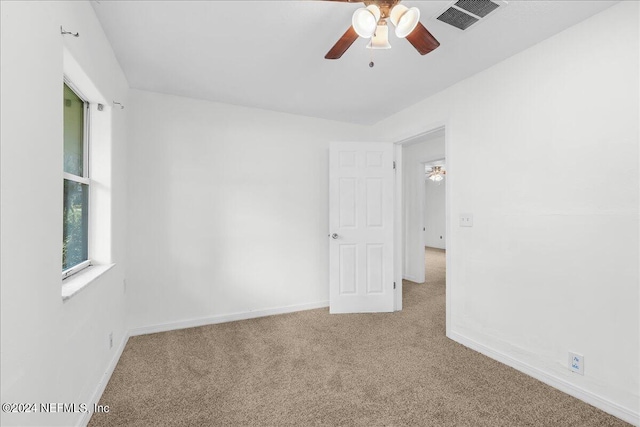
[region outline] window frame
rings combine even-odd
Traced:
[[[64,171],[64,161],[63,164],[63,186],[65,180],[71,181],[86,185],[88,194],[87,197],[87,234],[86,238],[87,252],[87,260],[82,262],[62,271],[62,279],[63,281],[69,277],[91,266],[92,264],[90,249],[91,229],[91,216],[90,212],[91,206],[91,192],[90,163],[89,159],[90,153],[90,138],[91,108],[91,103],[73,83],[66,75],[63,75],[63,83],[68,86],[71,91],[83,101],[83,107],[84,111],[83,118],[83,155],[82,176],[72,174]]]

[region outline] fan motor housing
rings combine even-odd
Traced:
[[[365,6],[374,5],[378,6],[381,14],[380,16],[380,20],[389,18],[390,12],[394,6],[398,4],[402,0],[369,0],[364,2]]]

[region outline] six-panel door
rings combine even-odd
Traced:
[[[394,307],[393,278],[393,145],[385,143],[355,143],[337,142],[331,144],[330,153],[330,313],[378,312],[391,312]]]

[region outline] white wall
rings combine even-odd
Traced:
[[[89,403],[117,351],[125,333],[125,307],[122,281],[124,277],[126,217],[124,213],[126,166],[124,158],[126,139],[125,110],[113,113],[112,127],[113,143],[109,149],[113,169],[118,171],[107,185],[111,185],[111,260],[116,266],[65,303],[61,296],[63,113],[62,87],[63,77],[63,45],[67,48],[106,98],[126,101],[128,86],[89,2],[6,2],[0,2],[1,23],[1,131],[1,216],[1,354],[1,402],[46,402]],[[1,425],[73,425],[80,422],[82,413],[12,414],[2,411]],[[81,33],[79,38],[61,37],[60,26]],[[108,333],[114,333],[114,347],[109,350]]]
[[[425,246],[436,248],[445,249],[446,233],[445,199],[446,177],[445,180],[438,183],[428,179],[425,180],[424,191],[425,196],[424,201],[424,238]]]
[[[425,279],[424,246],[423,230],[424,224],[423,206],[424,202],[424,163],[445,158],[445,136],[443,130],[422,137],[403,147],[402,157],[403,161],[402,173],[403,189],[403,215],[404,253],[403,278],[414,282],[423,283]]]
[[[164,324],[200,319],[205,323],[218,316],[292,306],[301,308],[328,304],[328,147],[331,140],[358,140],[365,132],[365,127],[140,91],[132,91],[130,129],[129,254],[128,287],[130,324],[132,328],[147,328]]]
[[[638,234],[639,63],[638,2],[620,2],[607,10],[378,124],[374,130],[394,141],[428,129],[434,123],[447,122],[447,181],[450,186],[452,227],[447,249],[450,259],[451,336],[481,348],[496,350],[500,356],[543,374],[597,404],[638,423],[639,404],[639,249]],[[569,350],[585,355],[585,376],[570,373],[567,368]],[[473,213],[473,228],[457,227],[459,213]],[[613,168],[611,173],[595,175],[603,166]]]

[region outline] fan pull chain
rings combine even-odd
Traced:
[[[370,58],[369,67],[372,68],[373,68],[375,64],[373,60],[373,53],[374,49],[369,49],[370,51]]]

